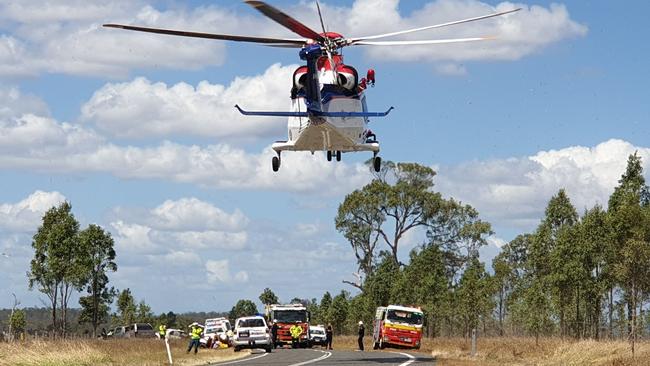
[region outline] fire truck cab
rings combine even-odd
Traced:
[[[310,347],[311,345],[309,338],[309,328],[310,314],[307,309],[303,304],[294,304],[282,305],[277,304],[273,305],[269,305],[266,310],[267,318],[271,324],[275,322],[278,326],[276,346],[291,345],[292,339],[290,332],[291,325],[298,324],[302,329],[299,342],[301,347]]]
[[[394,346],[404,348],[419,349],[421,344],[423,317],[423,313],[421,309],[396,305],[390,305],[386,307],[378,307],[374,321],[373,338],[374,349],[382,349],[388,346]]]

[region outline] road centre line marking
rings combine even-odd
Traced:
[[[325,354],[323,355],[318,358],[302,362],[289,365],[287,366],[300,366],[309,364],[314,363],[328,358],[333,354],[330,352],[321,351],[317,350],[313,350],[316,352],[321,352]]]
[[[416,361],[416,358],[413,356],[409,354],[400,352],[390,352],[392,353],[399,354],[405,356],[409,358],[410,359],[404,362],[397,366],[407,366]]]
[[[265,353],[254,357],[246,358],[234,361],[225,362],[221,363],[215,363],[210,365],[219,365],[217,366],[233,364],[242,362],[249,361],[264,357],[269,355],[269,353]]]

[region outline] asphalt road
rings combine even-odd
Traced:
[[[365,365],[384,366],[435,365],[435,359],[423,353],[397,350],[393,351],[341,351],[333,350],[329,351],[314,349],[277,349],[270,353],[266,353],[262,350],[253,350],[253,353],[245,358],[233,361],[211,364],[221,366],[229,365],[238,366],[261,365],[278,366],[301,366],[305,365],[316,366],[358,366]]]

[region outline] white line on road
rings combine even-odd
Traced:
[[[400,352],[390,352],[402,355],[407,357],[410,359],[399,365],[397,366],[407,366],[416,361],[416,358],[413,356],[409,354]]]
[[[321,352],[325,354],[315,359],[310,360],[302,362],[289,365],[290,366],[300,366],[309,364],[313,363],[329,358],[332,354],[333,353],[329,352],[314,350],[316,352]]]
[[[247,358],[239,360],[221,363],[212,364],[215,365],[219,365],[217,366],[233,364],[243,362],[249,361],[261,358],[269,355],[269,353],[265,353],[254,357]]]

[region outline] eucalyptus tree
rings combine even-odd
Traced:
[[[82,307],[82,312],[80,316],[80,321],[88,322],[92,324],[93,330],[93,337],[96,337],[99,324],[103,322],[108,318],[109,312],[109,306],[116,295],[116,290],[112,287],[108,287],[109,280],[107,276],[108,272],[114,272],[118,269],[115,260],[116,254],[114,248],[114,241],[110,234],[97,225],[92,224],[79,233],[79,243],[85,254],[86,263],[83,263],[86,273],[86,290],[88,295],[80,298],[79,302]]]
[[[46,295],[50,301],[52,309],[52,327],[54,336],[58,328],[61,335],[65,337],[67,322],[67,312],[68,302],[74,289],[82,289],[85,279],[84,263],[88,260],[78,239],[79,224],[72,213],[72,205],[68,202],[63,202],[57,206],[50,208],[43,216],[42,223],[33,237],[32,246],[35,252],[28,271],[29,286],[30,290],[36,286],[38,290]],[[61,309],[61,319],[57,328],[57,304]]]

